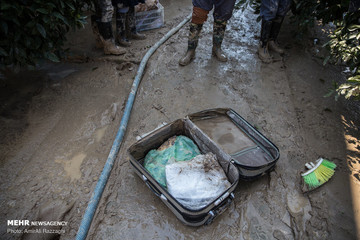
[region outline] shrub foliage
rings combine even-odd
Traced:
[[[330,41],[324,45],[329,47],[331,56],[324,61],[324,65],[330,57],[336,60],[333,62],[344,63],[349,67],[351,73],[347,80],[347,82],[336,87],[336,92],[341,95],[344,95],[347,99],[352,97],[356,100],[360,100],[360,70],[359,68],[360,62],[360,4],[358,0],[292,0],[292,7],[293,19],[297,26],[300,33],[306,32],[306,30],[315,26],[315,21],[320,20],[324,24],[333,23],[337,28],[329,35]],[[241,9],[248,7],[253,8],[255,13],[259,13],[261,0],[239,0],[236,6]]]
[[[59,55],[65,40],[65,35],[71,28],[82,27],[86,20],[84,13],[84,4],[89,0],[2,0],[0,4],[0,31],[1,35],[0,46],[0,66],[3,67],[10,65],[35,65],[38,59],[45,58],[55,62],[59,62]]]

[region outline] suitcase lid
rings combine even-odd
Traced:
[[[230,155],[236,164],[249,169],[258,169],[273,164],[279,157],[279,152],[277,147],[232,109],[228,108],[215,108],[191,114],[186,117],[194,123],[199,128],[218,146],[227,154]]]

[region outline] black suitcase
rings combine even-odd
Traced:
[[[273,168],[279,157],[279,152],[275,145],[266,138],[247,122],[231,109],[225,109],[212,109],[189,115],[183,119],[179,119],[156,130],[147,135],[138,141],[129,148],[130,162],[136,172],[145,183],[168,207],[181,221],[187,225],[194,226],[206,225],[211,223],[217,216],[226,210],[234,198],[233,192],[238,184],[239,178],[249,179],[253,179],[260,176]],[[175,135],[183,135],[188,137],[196,143],[202,153],[211,152],[215,154],[231,185],[228,189],[212,202],[203,208],[195,211],[185,207],[169,194],[167,190],[161,187],[143,166],[144,159],[147,153],[152,149],[156,149],[160,146],[168,139]]]

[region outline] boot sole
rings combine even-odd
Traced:
[[[218,61],[223,62],[227,62],[228,61],[227,57],[226,59],[222,59],[218,57],[214,52],[212,55],[212,56],[216,58]]]
[[[285,53],[284,51],[279,51],[272,48],[269,48],[269,50],[277,53],[281,55]]]
[[[117,53],[113,53],[109,51],[104,51],[104,54],[107,55],[117,55],[115,56],[120,55],[122,55],[126,53],[125,49],[124,51],[122,51]]]
[[[185,63],[179,61],[179,65],[183,66],[187,66],[189,64],[193,61],[194,57],[192,58],[187,62]]]
[[[267,58],[264,58],[260,57],[260,56],[259,54],[259,58],[263,63],[267,63],[267,64],[272,62],[273,61],[271,57],[271,59]]]

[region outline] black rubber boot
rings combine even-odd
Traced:
[[[203,24],[200,24],[190,23],[189,35],[188,40],[188,47],[186,52],[183,58],[180,59],[179,62],[180,65],[184,66],[188,65],[195,56],[195,50],[198,44],[199,39]]]
[[[280,54],[282,54],[284,53],[284,49],[280,48],[277,41],[277,38],[279,34],[281,28],[282,22],[283,24],[284,17],[277,16],[273,21],[269,38],[269,42],[268,46],[270,50],[274,51]]]
[[[267,21],[263,19],[262,22],[261,30],[260,43],[258,50],[258,54],[260,59],[265,63],[269,63],[272,62],[272,57],[269,52],[268,47],[268,43],[270,39],[270,35],[273,22],[271,21]]]
[[[146,35],[144,34],[139,33],[136,28],[136,24],[135,13],[134,7],[130,7],[130,8],[127,14],[126,15],[126,30],[128,39],[141,40],[146,39]]]
[[[102,48],[103,46],[101,39],[101,35],[100,35],[97,22],[99,21],[99,19],[96,15],[92,15],[91,18],[91,25],[94,36],[95,34],[96,47],[98,48]]]
[[[104,40],[112,39],[113,37],[112,27],[111,22],[103,22],[97,21],[98,29],[101,36]]]
[[[116,11],[116,40],[118,43],[119,44],[125,47],[129,47],[131,44],[131,42],[127,39],[126,32],[126,13],[122,13],[118,8]]]
[[[223,52],[221,48],[222,43],[224,38],[225,31],[227,23],[227,21],[215,20],[214,19],[213,30],[213,44],[212,53],[218,60],[222,62],[226,62],[227,61],[227,57],[226,56]]]

